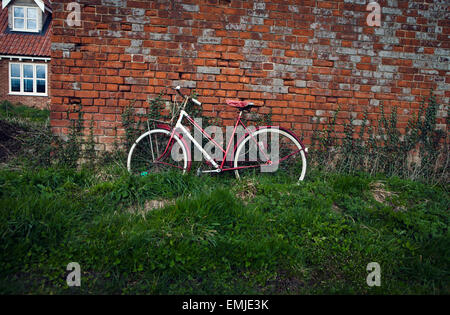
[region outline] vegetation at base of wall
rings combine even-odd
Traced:
[[[449,171],[450,161],[450,140],[447,132],[436,128],[436,118],[439,107],[433,94],[427,101],[422,102],[417,115],[412,115],[408,122],[405,134],[401,134],[398,126],[397,107],[394,107],[390,115],[386,115],[382,104],[380,104],[381,112],[377,121],[368,119],[368,112],[366,111],[357,131],[352,116],[344,126],[344,138],[340,137],[335,130],[339,109],[335,112],[324,129],[320,130],[317,124],[314,131],[310,159],[310,164],[323,171],[329,171],[345,173],[351,173],[364,171],[373,174],[382,173],[388,176],[398,176],[415,180],[423,180],[429,182],[447,182],[450,177]],[[447,117],[447,127],[449,120],[449,107],[446,105]]]
[[[96,159],[96,154],[94,148],[94,141],[91,127],[89,135],[84,137],[84,130],[83,126],[84,122],[82,112],[76,108],[67,114],[73,113],[77,113],[77,118],[71,120],[68,134],[63,137],[52,133],[50,125],[49,111],[32,108],[19,104],[14,105],[7,101],[0,102],[0,122],[4,138],[0,144],[0,149],[4,148],[0,157],[4,161],[8,161],[8,164],[17,166],[36,167],[61,166],[72,168],[77,168],[80,164],[80,160],[87,161],[85,166],[91,166]],[[12,152],[10,148],[14,149]]]
[[[19,104],[13,104],[8,101],[0,101],[0,118],[5,119],[13,119],[18,118],[32,122],[38,122],[45,123],[48,119],[51,112],[47,109],[38,109],[23,105]]]
[[[122,125],[125,130],[125,146],[128,150],[132,146],[135,140],[146,130],[156,128],[157,125],[163,123],[170,125],[172,127],[174,126],[179,115],[181,105],[181,101],[172,101],[167,100],[168,97],[164,91],[154,98],[148,98],[149,108],[135,108],[133,100],[130,105],[125,108],[122,114]],[[193,118],[203,117],[202,111],[202,107],[189,100],[185,108],[185,109]],[[204,122],[209,126],[209,121],[207,118]],[[195,90],[191,96],[195,98],[196,97]]]
[[[344,137],[335,131],[339,109],[332,115],[324,129],[315,127],[308,159],[308,167],[327,172],[337,172],[351,174],[355,172],[382,173],[388,176],[395,176],[434,183],[446,183],[449,177],[450,141],[448,134],[436,127],[436,118],[438,110],[449,112],[449,107],[438,105],[432,93],[427,101],[423,101],[417,115],[412,115],[408,122],[405,134],[401,134],[398,126],[397,111],[395,106],[389,116],[384,113],[384,107],[380,105],[381,112],[377,120],[370,120],[366,111],[362,120],[355,126],[352,116],[344,126]],[[92,123],[86,128],[83,119],[83,113],[79,110],[74,110],[78,115],[78,119],[71,119],[70,133],[64,138],[52,134],[49,124],[49,112],[22,106],[14,106],[6,101],[0,103],[0,116],[3,129],[14,130],[7,142],[0,144],[0,159],[11,156],[32,166],[64,165],[66,167],[79,167],[81,163],[89,167],[100,167],[106,163],[123,163],[126,159],[127,152],[139,135],[149,128],[155,128],[157,121],[165,121],[174,124],[179,112],[179,104],[168,101],[166,95],[162,93],[153,99],[149,98],[149,108],[144,111],[131,105],[125,109],[122,115],[122,123],[125,130],[125,139],[117,138],[112,151],[99,156],[95,148]],[[270,114],[260,115],[252,113],[244,117],[247,124],[256,126],[272,124]],[[202,108],[194,103],[189,102],[187,110],[194,117],[203,117]],[[216,117],[204,117],[203,127],[222,124]],[[447,125],[450,118],[447,113]]]

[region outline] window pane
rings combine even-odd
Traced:
[[[27,29],[30,30],[36,30],[37,28],[37,23],[35,19],[31,19],[27,20]]]
[[[37,16],[37,10],[34,8],[28,8],[27,11],[27,18],[35,19]]]
[[[23,74],[25,78],[33,78],[33,66],[31,65],[24,65],[23,68]]]
[[[24,8],[20,7],[15,7],[14,10],[14,17],[24,17]]]
[[[24,82],[24,92],[33,92],[33,80],[31,79],[32,80],[28,79],[25,79]]]
[[[11,64],[11,77],[16,77],[20,78],[20,65],[18,64]]]
[[[42,79],[46,79],[46,70],[45,66],[38,66],[40,65],[36,66],[36,77]]]
[[[22,18],[15,18],[14,21],[14,28],[17,29],[24,29],[24,19]]]
[[[11,91],[14,92],[20,92],[20,79],[11,79]]]
[[[47,81],[44,80],[37,80],[37,93],[46,93],[46,86],[45,82]]]

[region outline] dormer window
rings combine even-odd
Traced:
[[[13,31],[34,32],[39,32],[38,27],[38,7],[17,6],[13,6]]]

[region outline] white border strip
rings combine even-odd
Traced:
[[[0,55],[0,60],[5,59],[13,60],[14,59],[19,59],[19,61],[25,60],[38,61],[43,61],[48,62],[52,59],[47,57],[42,57],[24,56],[6,55]]]

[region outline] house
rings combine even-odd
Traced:
[[[33,107],[44,108],[48,107],[50,102],[49,82],[51,51],[52,13],[50,0],[2,0],[2,5],[0,13],[0,100],[7,100],[15,103],[19,102]]]

